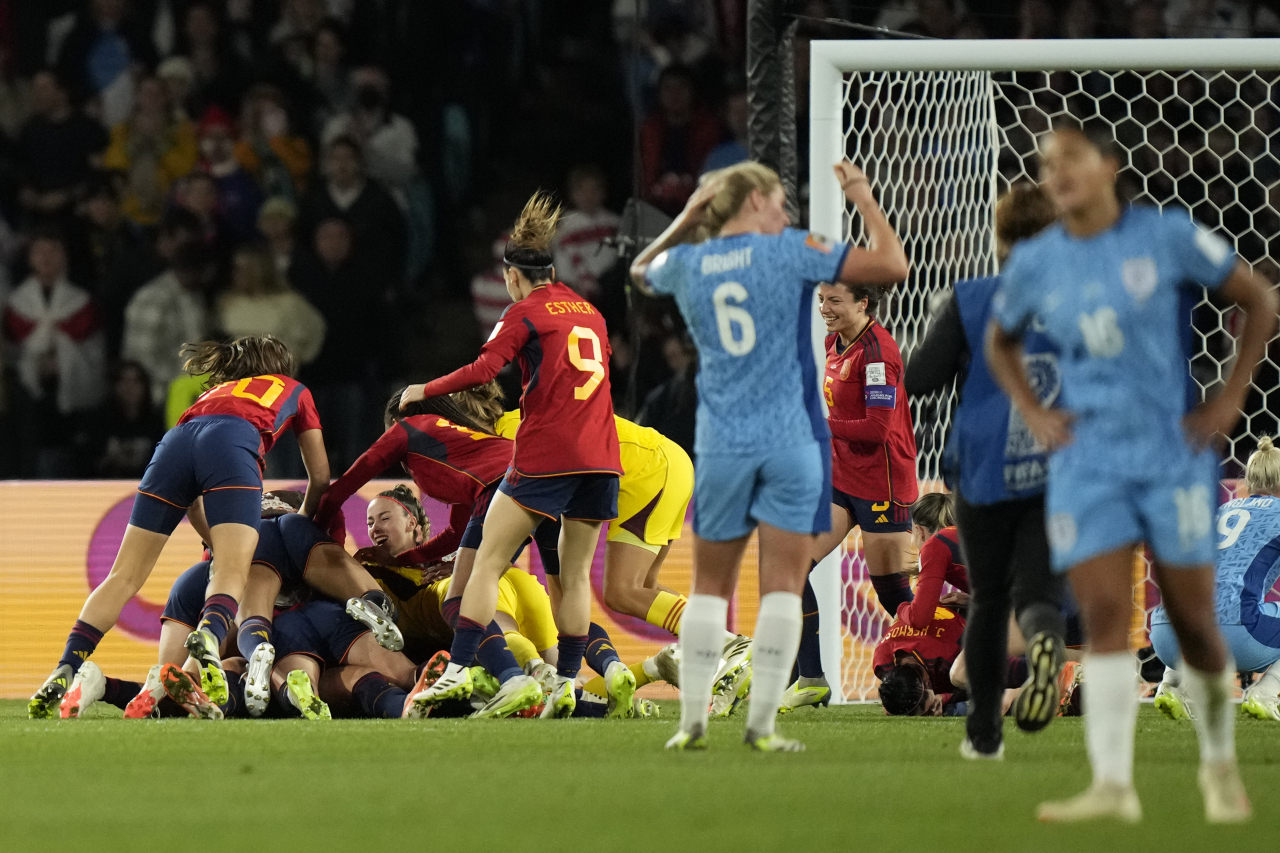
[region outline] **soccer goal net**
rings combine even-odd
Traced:
[[[830,175],[831,165],[846,156],[865,170],[910,259],[912,274],[883,305],[881,319],[907,358],[926,332],[932,306],[957,280],[997,272],[993,227],[995,200],[1015,182],[1037,179],[1037,140],[1058,116],[1107,121],[1125,155],[1121,190],[1136,203],[1188,210],[1200,223],[1230,241],[1242,258],[1274,283],[1280,231],[1280,114],[1272,100],[1280,54],[1274,40],[1061,41],[916,42],[829,41],[812,44],[810,90],[810,228],[852,240],[862,239],[862,224]],[[871,653],[890,620],[871,589],[856,530],[840,553],[827,559],[817,575],[827,673],[838,660],[842,695],[847,702],[876,698]],[[1227,444],[1222,474],[1228,490],[1262,434],[1275,434],[1280,404],[1280,368],[1269,358],[1257,374],[1242,422]],[[1239,320],[1205,296],[1188,319],[1195,331],[1190,371],[1203,394],[1213,392],[1234,356],[1232,337]],[[941,490],[941,457],[956,397],[955,388],[912,402],[922,491]],[[1149,613],[1159,601],[1144,558],[1135,554],[1133,647],[1145,647]]]

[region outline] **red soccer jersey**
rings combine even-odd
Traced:
[[[965,592],[969,591],[967,572],[960,551],[956,527],[948,527],[940,531],[926,542],[920,549],[920,572],[913,601],[901,603],[896,614],[900,621],[913,628],[924,628],[934,617],[944,582]]]
[[[511,464],[520,475],[534,477],[586,473],[622,473],[609,382],[609,343],[605,322],[597,309],[564,284],[553,283],[536,287],[528,297],[509,306],[475,362],[426,385],[425,396],[431,397],[477,386],[494,378],[505,364],[517,359],[522,371],[521,423]]]
[[[924,665],[930,676],[930,687],[936,694],[947,694],[955,692],[949,680],[949,670],[961,651],[965,620],[946,608],[937,608],[927,627],[916,629],[898,620],[893,623],[876,648],[873,657],[873,670],[879,677],[883,677],[883,671],[894,665],[896,652],[912,653]]]
[[[280,434],[289,426],[296,435],[322,426],[310,391],[294,379],[280,375],[262,375],[222,383],[203,393],[179,419],[179,425],[197,417],[215,415],[232,415],[248,421],[259,431],[261,438],[259,450],[260,464]]]
[[[919,495],[916,474],[916,447],[910,411],[903,386],[903,363],[895,340],[879,323],[872,319],[853,342],[842,348],[838,334],[828,336],[824,392],[829,411],[828,421],[832,436],[832,485],[855,498],[877,501],[890,501],[903,506],[913,503]]]
[[[438,558],[455,550],[477,499],[486,487],[501,479],[511,460],[513,442],[506,438],[472,430],[435,415],[419,415],[406,418],[394,424],[325,492],[316,515],[316,523],[327,528],[347,499],[372,478],[398,463],[405,462],[414,481],[424,496],[452,505],[449,527],[412,552],[415,563],[428,561],[428,557]]]

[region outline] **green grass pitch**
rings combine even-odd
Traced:
[[[333,851],[413,850],[613,851],[1035,851],[1224,850],[1274,847],[1280,825],[1280,725],[1240,719],[1237,731],[1243,773],[1256,814],[1248,827],[1207,827],[1195,783],[1196,747],[1191,724],[1172,724],[1145,706],[1139,721],[1136,782],[1147,815],[1140,826],[1043,827],[1032,812],[1039,800],[1078,792],[1088,781],[1080,719],[1059,720],[1038,736],[1023,736],[1009,722],[1004,763],[965,763],[956,751],[964,727],[958,719],[890,719],[868,706],[801,711],[782,720],[783,730],[809,746],[803,755],[760,755],[741,746],[742,716],[712,726],[709,752],[673,755],[661,749],[679,711],[675,702],[663,702],[662,719],[631,721],[335,721],[327,724],[298,721],[122,721],[100,705],[84,721],[27,721],[24,702],[0,701],[0,850]]]

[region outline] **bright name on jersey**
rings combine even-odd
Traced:
[[[752,247],[748,247],[736,249],[726,253],[704,256],[701,260],[700,274],[707,275],[720,273],[751,266]]]

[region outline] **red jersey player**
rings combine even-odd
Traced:
[[[893,622],[873,654],[873,671],[880,680],[880,697],[886,712],[891,715],[941,716],[955,691],[950,680],[951,666],[960,654],[965,624],[965,620],[949,609],[938,607],[924,628],[914,628],[899,620]]]
[[[283,343],[271,336],[250,336],[225,344],[210,342],[184,346],[186,372],[209,375],[213,387],[199,398],[157,447],[144,474],[118,554],[107,579],[90,594],[71,633],[59,666],[28,703],[31,718],[48,717],[64,697],[73,704],[78,691],[71,680],[118,618],[123,607],[145,583],[172,531],[191,508],[194,524],[213,551],[212,571],[200,620],[185,645],[201,668],[204,690],[215,703],[226,704],[228,692],[219,652],[242,599],[258,537],[261,502],[263,457],[281,431],[290,427],[296,432],[309,479],[303,514],[312,514],[330,477],[318,418],[309,390],[291,378],[295,359]],[[72,716],[74,709],[62,703],[63,716]]]
[[[472,576],[464,592],[449,668],[433,686],[414,697],[415,706],[429,706],[446,699],[470,696],[470,668],[486,625],[494,616],[500,579],[521,544],[544,518],[562,520],[560,553],[562,598],[556,619],[560,634],[557,682],[546,702],[544,717],[568,717],[574,709],[573,681],[581,665],[590,621],[590,567],[602,523],[616,517],[620,458],[609,385],[607,328],[599,312],[568,287],[555,281],[550,250],[560,212],[547,195],[538,192],[529,200],[516,223],[504,255],[506,286],[513,301],[474,363],[426,385],[407,388],[401,405],[476,386],[493,379],[505,364],[517,360],[522,370],[521,424],[510,467],[490,505]],[[522,701],[533,679],[514,679],[504,684],[496,702],[510,692],[512,701]],[[622,684],[621,693],[610,691],[621,705],[631,703]]]
[[[899,605],[896,618],[914,628],[924,628],[933,617],[942,597],[943,584],[948,584],[965,593],[969,592],[968,573],[961,553],[950,495],[940,493],[932,493],[921,496],[911,508],[913,523],[913,535],[920,544],[920,570],[913,600]]]

